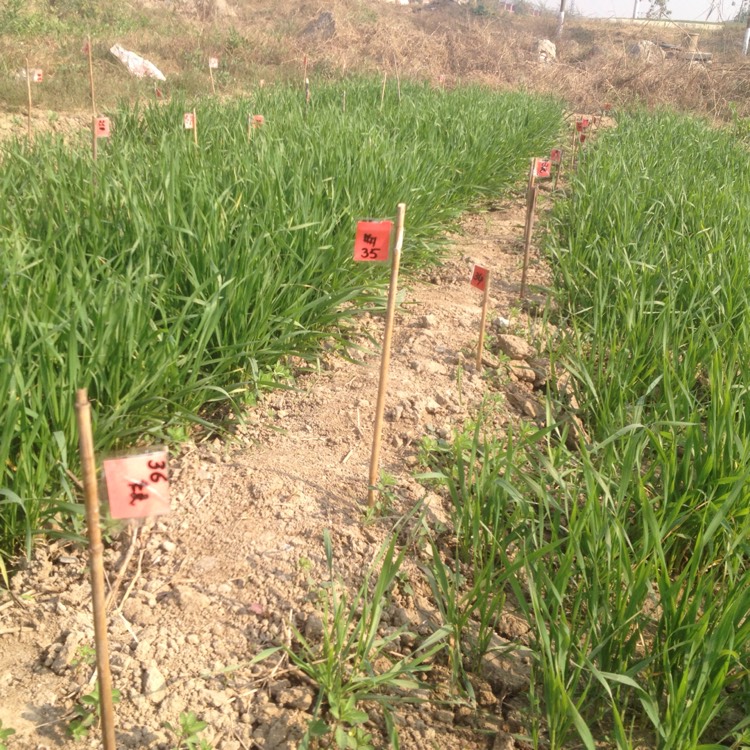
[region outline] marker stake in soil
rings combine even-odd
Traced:
[[[381,110],[383,109],[385,93],[386,88],[387,76],[387,72],[384,72],[383,79],[381,94],[380,108]]]
[[[368,507],[374,507],[376,500],[377,486],[379,475],[379,460],[381,445],[381,436],[386,394],[397,293],[397,287],[404,232],[405,203],[399,203],[397,209],[396,232],[391,261],[391,273],[388,297],[377,400],[369,476],[368,499]]]
[[[79,446],[82,468],[89,547],[95,638],[96,659],[103,743],[105,750],[115,750],[114,713],[112,698],[112,684],[110,672],[104,589],[103,548],[101,538],[98,495],[94,449],[91,424],[90,405],[86,389],[78,389],[76,399],[76,407],[79,436]]]
[[[555,177],[553,187],[553,191],[557,190],[559,177],[562,170],[563,160],[563,151],[560,149],[552,149],[550,155],[550,161],[556,166],[555,173]]]
[[[215,86],[215,82],[213,74],[213,69],[218,69],[219,65],[218,58],[214,57],[209,57],[208,64],[210,79],[211,83],[212,93],[214,96],[216,93]]]
[[[93,65],[91,41],[90,34],[87,38],[86,48],[88,60],[90,92],[92,111],[92,157],[95,162],[97,159],[97,153],[98,147],[97,142],[98,138],[97,129],[97,113],[95,99],[95,87],[93,73]]]
[[[477,351],[476,362],[476,366],[477,372],[481,372],[481,368],[485,335],[486,321],[489,301],[490,279],[490,270],[475,264],[470,284],[484,293]]]
[[[31,77],[28,58],[26,58],[26,72],[27,94],[28,99],[27,126],[27,138],[30,145],[32,137],[31,112],[32,106],[31,81]]]
[[[533,230],[534,216],[537,198],[537,187],[535,184],[536,159],[532,158],[527,193],[527,204],[524,243],[524,253],[522,274],[520,292],[520,298],[524,299],[526,291],[526,286],[531,242]]]
[[[194,109],[192,112],[188,112],[184,113],[183,118],[184,129],[193,131],[193,139],[196,146],[198,145],[197,122],[197,117],[196,112]]]

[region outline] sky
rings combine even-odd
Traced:
[[[713,21],[732,19],[736,14],[740,5],[740,0],[679,0],[668,0],[668,7],[672,12],[671,17],[676,20],[707,20],[707,15],[712,6],[715,8],[709,19]],[[632,17],[635,0],[568,0],[568,6],[575,5],[576,11],[583,15],[602,17]],[[649,0],[640,0],[639,5],[639,14],[645,14],[650,5]],[[559,9],[559,2],[555,0],[546,0],[545,5],[551,8],[555,7]]]

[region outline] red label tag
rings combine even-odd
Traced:
[[[107,117],[98,117],[95,121],[95,127],[94,132],[96,138],[110,138],[110,119]]]
[[[184,128],[190,130],[194,129],[195,125],[195,118],[194,113],[190,112],[185,112],[183,118]]]
[[[219,61],[218,57],[209,57],[209,68],[212,69],[218,69],[219,67]]]
[[[138,518],[161,515],[169,512],[169,482],[166,450],[155,450],[143,454],[105,460],[103,466],[109,500],[110,513],[113,518]]]
[[[470,282],[471,286],[475,287],[481,291],[485,291],[489,271],[485,268],[475,264]]]
[[[258,128],[264,125],[265,119],[263,115],[254,115],[250,114],[249,119],[250,125],[254,128]]]
[[[387,261],[389,257],[390,241],[393,224],[389,219],[382,221],[360,221],[357,225],[353,257],[355,261]]]
[[[581,133],[579,137],[580,138],[580,142],[583,143],[585,142],[587,137],[586,134],[582,133]]]
[[[552,164],[560,164],[562,160],[562,149],[552,149],[550,153],[550,160]]]
[[[547,178],[551,176],[551,168],[552,162],[549,160],[541,159],[537,158],[535,161],[535,178]]]
[[[31,79],[35,83],[43,83],[43,69],[36,69],[32,71]]]

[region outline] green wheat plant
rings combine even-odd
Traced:
[[[314,364],[323,339],[344,339],[353,317],[362,311],[383,309],[388,270],[380,264],[352,264],[352,243],[357,219],[392,216],[399,201],[408,204],[404,267],[412,270],[440,258],[446,232],[476,199],[507,189],[523,171],[526,158],[548,146],[560,124],[560,106],[554,100],[473,88],[441,93],[422,85],[404,85],[402,102],[377,109],[378,83],[364,80],[347,83],[347,113],[340,113],[340,86],[321,86],[308,114],[292,88],[261,89],[249,100],[221,104],[213,100],[121,109],[112,114],[113,132],[92,164],[87,138],[70,144],[41,134],[30,146],[22,141],[4,141],[0,149],[0,389],[5,411],[0,433],[0,557],[31,546],[32,536],[57,516],[66,517],[80,505],[69,476],[78,472],[73,393],[85,386],[93,403],[97,452],[185,433],[185,428],[217,430],[228,411],[239,414],[260,390],[278,385],[273,373],[293,361]],[[198,147],[182,127],[182,112],[196,108],[201,126]],[[263,113],[266,124],[247,135],[249,113]]]

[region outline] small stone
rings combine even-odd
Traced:
[[[309,709],[313,702],[314,698],[312,691],[305,687],[299,685],[299,687],[281,690],[276,694],[277,703],[285,707],[297,709],[305,711]]]
[[[440,409],[440,404],[434,399],[431,398],[426,401],[425,408],[428,414],[433,414],[437,413]]]
[[[422,328],[428,329],[435,328],[438,322],[436,316],[431,314],[429,314],[420,317],[418,321],[418,326]]]
[[[166,680],[153,661],[144,671],[143,676],[143,694],[153,703],[158,705],[167,697]]]
[[[454,715],[452,711],[446,710],[438,710],[434,712],[434,718],[438,721],[442,723],[448,724],[452,724],[454,720]]]
[[[51,663],[50,667],[57,675],[61,674],[71,666],[72,662],[76,659],[79,647],[84,637],[83,634],[77,631],[71,631],[66,637]]]
[[[428,360],[424,366],[425,371],[429,374],[436,375],[446,375],[448,372],[448,368],[443,364],[439,362],[432,360]]]
[[[175,551],[177,545],[173,542],[169,540],[164,540],[161,544],[161,549],[166,553],[171,553]]]
[[[519,381],[534,383],[537,377],[537,372],[522,360],[513,360],[508,365],[509,369]]]
[[[506,317],[499,316],[492,321],[492,326],[497,329],[502,330],[506,330],[510,327],[510,322]]]
[[[500,334],[498,337],[498,345],[501,351],[505,354],[512,360],[526,360],[535,356],[535,350],[521,337],[509,334]]]
[[[316,613],[312,613],[307,619],[305,626],[305,638],[313,640],[318,640],[322,638],[324,631],[324,623],[320,615]]]
[[[207,690],[203,693],[209,704],[216,708],[221,708],[226,705],[232,700],[232,696],[226,692],[215,690]]]

